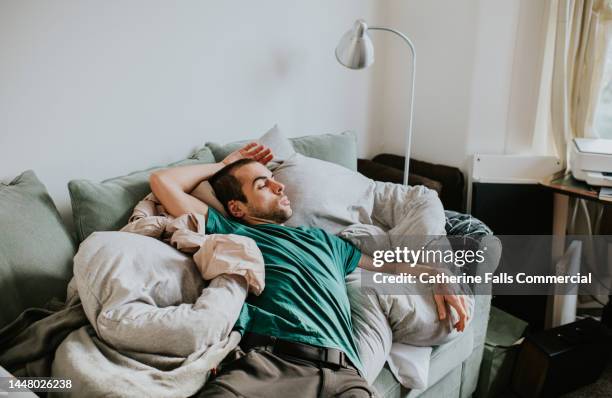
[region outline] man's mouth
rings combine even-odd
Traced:
[[[290,201],[289,200],[286,196],[282,198],[279,203],[284,206],[288,206],[290,205]]]

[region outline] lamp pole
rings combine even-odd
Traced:
[[[368,27],[364,20],[357,20],[354,25],[352,30],[345,33],[336,49],[336,57],[341,64],[351,69],[362,69],[367,67],[374,62],[374,55],[373,48],[370,37],[367,33],[368,30],[376,30],[390,32],[400,37],[408,46],[411,52],[412,57],[411,86],[411,96],[409,110],[409,123],[405,139],[405,160],[403,182],[404,185],[408,185],[409,165],[413,124],[415,90],[416,58],[416,50],[411,40],[404,34],[392,28],[378,26]]]

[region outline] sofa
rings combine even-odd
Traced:
[[[10,183],[0,184],[0,301],[7,303],[0,312],[0,354],[12,342],[1,339],[6,329],[25,328],[24,316],[15,321],[19,314],[31,307],[41,308],[65,299],[66,286],[72,275],[72,259],[82,241],[95,231],[117,230],[125,225],[134,205],[149,192],[148,176],[156,167],[100,182],[84,180],[73,180],[68,183],[74,220],[74,231],[69,231],[64,225],[54,204],[43,185],[32,171],[27,171]],[[401,386],[386,365],[373,384],[381,397],[468,397],[475,391],[482,356],[490,306],[490,294],[476,295],[475,311],[471,324],[461,337],[433,350],[427,390],[408,390]],[[296,151],[305,155],[332,162],[357,170],[356,136],[350,133],[299,137],[291,140]],[[487,267],[497,267],[501,248],[499,242],[485,225],[467,215],[447,210],[447,234],[452,235],[469,236],[472,245],[479,247],[487,244],[489,257]],[[223,146],[209,143],[190,157],[163,167],[219,161],[227,151],[241,145],[237,143]]]

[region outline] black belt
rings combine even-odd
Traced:
[[[240,342],[240,346],[245,352],[255,347],[263,347],[276,354],[283,354],[314,362],[321,363],[330,364],[346,368],[352,368],[357,370],[343,351],[337,349],[320,347],[279,339],[276,337],[257,334],[247,331]]]

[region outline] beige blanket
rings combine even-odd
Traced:
[[[211,280],[222,274],[236,274],[246,277],[249,291],[257,295],[261,293],[265,286],[265,275],[263,258],[259,249],[251,238],[235,235],[205,234],[206,219],[203,215],[194,213],[185,214],[177,218],[170,216],[152,192],[137,204],[127,225],[120,230],[124,232],[130,232],[163,240],[185,253],[194,253],[193,258],[204,280]]]

